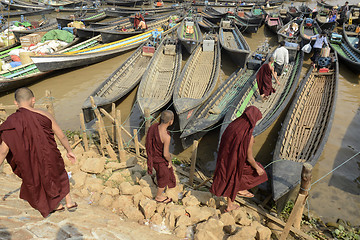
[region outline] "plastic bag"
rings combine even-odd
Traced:
[[[311,44],[309,43],[305,45],[304,45],[302,49],[302,51],[306,53],[310,53],[312,49]]]

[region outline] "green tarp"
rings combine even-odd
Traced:
[[[44,42],[48,40],[59,40],[64,41],[68,43],[72,42],[74,39],[74,35],[67,31],[63,30],[52,30],[48,32],[42,37],[41,42]]]

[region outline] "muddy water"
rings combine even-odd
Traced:
[[[44,92],[48,89],[52,91],[57,121],[63,129],[79,130],[79,115],[82,104],[88,95],[120,65],[132,52],[128,52],[114,58],[88,67],[58,72],[48,75],[41,81],[30,86],[39,100],[43,101]],[[335,116],[329,138],[322,154],[313,172],[313,182],[314,182],[350,157],[360,151],[359,141],[360,131],[360,95],[359,76],[354,74],[344,65],[340,63],[339,88]],[[325,178],[312,187],[310,195],[310,209],[314,211],[326,221],[334,221],[338,218],[348,219],[354,224],[360,224],[360,156],[358,156]],[[270,163],[272,155],[285,112],[269,129],[256,138],[255,149],[256,159],[264,164]],[[215,155],[218,139],[219,128],[207,133],[200,142],[198,153],[198,161],[204,170],[215,169]],[[276,42],[276,36],[262,27],[257,34],[247,35],[245,36],[252,50],[254,50],[267,38],[273,46]],[[117,109],[121,109],[123,122],[129,116],[136,98],[136,89],[117,104]],[[175,124],[173,138],[172,151],[180,158],[190,158],[190,149],[183,150],[180,143]],[[222,54],[222,70],[220,78],[222,82],[236,69],[227,55]],[[141,120],[139,115],[135,113],[129,118],[125,124],[128,128],[141,126]],[[13,92],[0,96],[0,104],[13,104]],[[307,56],[302,71],[302,75],[307,71],[310,62]],[[338,4],[338,1],[327,1],[333,4]],[[308,2],[311,6],[315,6],[315,2]]]

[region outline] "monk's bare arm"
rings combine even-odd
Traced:
[[[254,138],[252,135],[251,138],[248,149],[247,156],[247,160],[250,164],[257,172],[259,175],[263,175],[264,174],[264,170],[261,168],[259,166],[256,162],[253,156],[253,152],[252,150],[253,148]]]
[[[164,145],[163,154],[165,158],[169,163],[169,167],[171,164],[171,155],[169,151],[171,137],[170,136],[166,134],[166,136],[164,138]]]
[[[61,143],[63,145],[67,152],[67,156],[69,160],[73,163],[75,163],[76,159],[75,155],[73,153],[67,138],[65,134],[63,132],[60,127],[57,123],[54,117],[49,113],[41,110],[36,110],[40,113],[48,117],[52,122],[52,129],[55,135],[57,136]]]
[[[2,143],[0,145],[0,167],[1,165],[5,159],[9,151],[9,147],[7,145],[3,140]]]

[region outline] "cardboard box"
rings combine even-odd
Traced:
[[[172,56],[176,55],[176,45],[166,45],[164,49],[164,54],[167,55],[172,55]]]
[[[151,46],[145,46],[143,47],[143,51],[142,55],[145,56],[153,56],[155,51],[155,47]]]
[[[23,48],[27,48],[31,46],[31,45],[35,45],[41,41],[42,37],[46,32],[39,32],[31,34],[21,37],[20,36],[20,41],[21,45]]]
[[[213,40],[203,40],[203,50],[204,52],[208,51],[212,52],[210,51],[214,51],[215,41]]]

